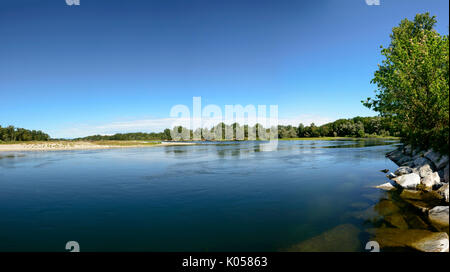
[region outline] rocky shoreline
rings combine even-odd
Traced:
[[[422,213],[423,218],[426,218],[431,228],[427,231],[414,229],[379,229],[375,235],[374,239],[378,241],[382,247],[393,247],[401,245],[413,248],[420,251],[433,252],[449,252],[449,246],[449,160],[448,156],[440,154],[431,150],[425,151],[415,150],[408,146],[403,146],[385,155],[400,167],[393,172],[389,172],[389,169],[383,170],[391,181],[375,187],[388,191],[396,191],[398,196],[403,200],[413,206]]]
[[[429,192],[434,192],[444,198],[447,203],[449,203],[449,159],[447,155],[442,155],[431,150],[425,152],[416,150],[412,150],[410,146],[402,147],[385,155],[400,167],[393,173],[389,173],[388,176],[396,185],[404,189],[417,190]]]

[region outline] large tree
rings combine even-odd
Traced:
[[[442,36],[434,30],[436,19],[427,13],[416,15],[414,22],[404,18],[398,27],[394,27],[390,36],[391,42],[387,48],[382,48],[381,53],[385,58],[375,73],[372,83],[376,84],[378,89],[374,98],[369,98],[362,103],[366,106],[378,112],[382,116],[392,118],[402,132],[405,141],[417,147],[427,148],[432,147],[448,154],[449,132],[449,41],[448,36]]]

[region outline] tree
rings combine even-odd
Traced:
[[[313,123],[311,123],[310,128],[310,136],[312,137],[316,137],[320,136],[319,130],[317,126]]]
[[[385,58],[374,75],[372,82],[377,85],[378,89],[374,98],[369,98],[363,102],[365,106],[379,112],[381,116],[390,118],[401,131],[404,141],[411,144],[415,147],[427,148],[432,147],[444,153],[448,153],[449,145],[449,37],[438,34],[433,28],[436,22],[435,16],[430,17],[429,13],[416,15],[414,22],[404,19],[398,27],[393,27],[390,45],[386,48],[382,48],[381,53]]]
[[[171,140],[171,136],[170,129],[165,129],[163,133],[163,139],[166,140]]]
[[[305,129],[304,125],[301,123],[300,123],[297,129],[297,133],[298,137],[304,137]]]
[[[39,141],[46,141],[50,139],[49,135],[44,133],[41,131],[32,130],[32,131],[22,128],[15,128],[14,126],[10,126],[3,128],[0,125],[0,141],[30,141],[34,140]]]

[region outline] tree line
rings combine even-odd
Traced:
[[[75,140],[91,141],[114,140],[177,140],[231,140],[268,139],[273,139],[276,135],[271,135],[275,130],[267,128],[260,124],[252,126],[235,123],[228,125],[222,122],[211,128],[199,128],[195,130],[191,130],[179,126],[172,129],[166,129],[162,132],[142,133],[144,132],[128,133],[119,133],[112,135],[95,135],[72,139]],[[388,118],[378,117],[357,117],[349,119],[340,119],[333,122],[318,126],[313,123],[308,126],[301,124],[297,126],[287,125],[288,126],[278,125],[276,137],[281,138],[333,137],[353,137],[360,138],[365,137],[388,136],[401,136],[400,132],[396,127],[394,122]],[[0,125],[0,140],[5,142],[12,141],[45,141],[50,140],[49,135],[40,131],[17,128],[10,126],[3,128]],[[173,135],[180,135],[177,139],[172,138]]]
[[[109,140],[171,140],[170,132],[170,128],[163,131],[165,132],[155,133],[154,132],[150,133],[137,132],[135,133],[119,133],[112,135],[95,135],[79,138],[73,139],[76,140],[94,141]]]
[[[320,137],[355,137],[357,138],[383,136],[401,136],[399,131],[391,120],[387,118],[375,117],[357,117],[349,119],[340,119],[330,123],[325,124],[321,126],[317,126],[313,123],[308,126],[301,124],[297,127],[291,126],[279,126],[278,131],[279,138],[289,138]]]
[[[192,130],[179,126],[173,128],[172,130],[167,128],[163,132],[157,133],[119,133],[112,135],[96,135],[73,139],[76,140],[94,141],[105,140],[235,140],[264,139],[262,132],[269,136],[271,132],[270,128],[265,128],[262,124],[257,124],[253,126],[243,125],[236,123],[229,125],[222,122],[210,128],[200,128]],[[319,137],[354,137],[358,138],[384,136],[401,136],[399,131],[391,120],[387,118],[377,117],[356,117],[349,119],[340,119],[333,122],[318,126],[313,123],[308,126],[301,124],[297,126],[287,125],[288,126],[278,125],[277,138],[296,138]],[[173,135],[178,135],[177,139],[172,138]]]
[[[357,117],[349,119],[340,119],[333,122],[318,126],[313,123],[308,126],[301,124],[297,126],[287,125],[288,126],[278,125],[277,137],[285,139],[288,138],[328,137],[353,137],[358,138],[383,136],[381,137],[392,136],[400,137],[401,133],[389,118],[375,117]],[[176,140],[189,140],[193,139],[210,140],[230,140],[265,139],[262,135],[264,132],[266,138],[274,132],[270,128],[266,128],[260,124],[256,124],[255,126],[243,125],[236,123],[229,125],[224,123],[220,123],[209,129],[204,128],[202,129],[191,130],[181,127],[175,127],[172,132],[176,132],[179,138]],[[168,128],[165,132],[166,139],[171,139],[169,135],[174,135]]]
[[[0,141],[6,142],[15,141],[46,141],[50,139],[49,135],[39,130],[30,130],[22,128],[17,128],[13,126],[9,126],[5,127],[0,126]]]

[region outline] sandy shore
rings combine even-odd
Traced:
[[[174,142],[162,142],[157,144],[144,142],[134,141],[126,141],[122,142],[114,142],[110,144],[107,143],[97,144],[94,142],[41,142],[9,144],[0,144],[0,152],[5,151],[45,151],[68,150],[80,150],[103,149],[122,148],[145,147],[169,146],[184,145],[193,145],[196,143]]]

